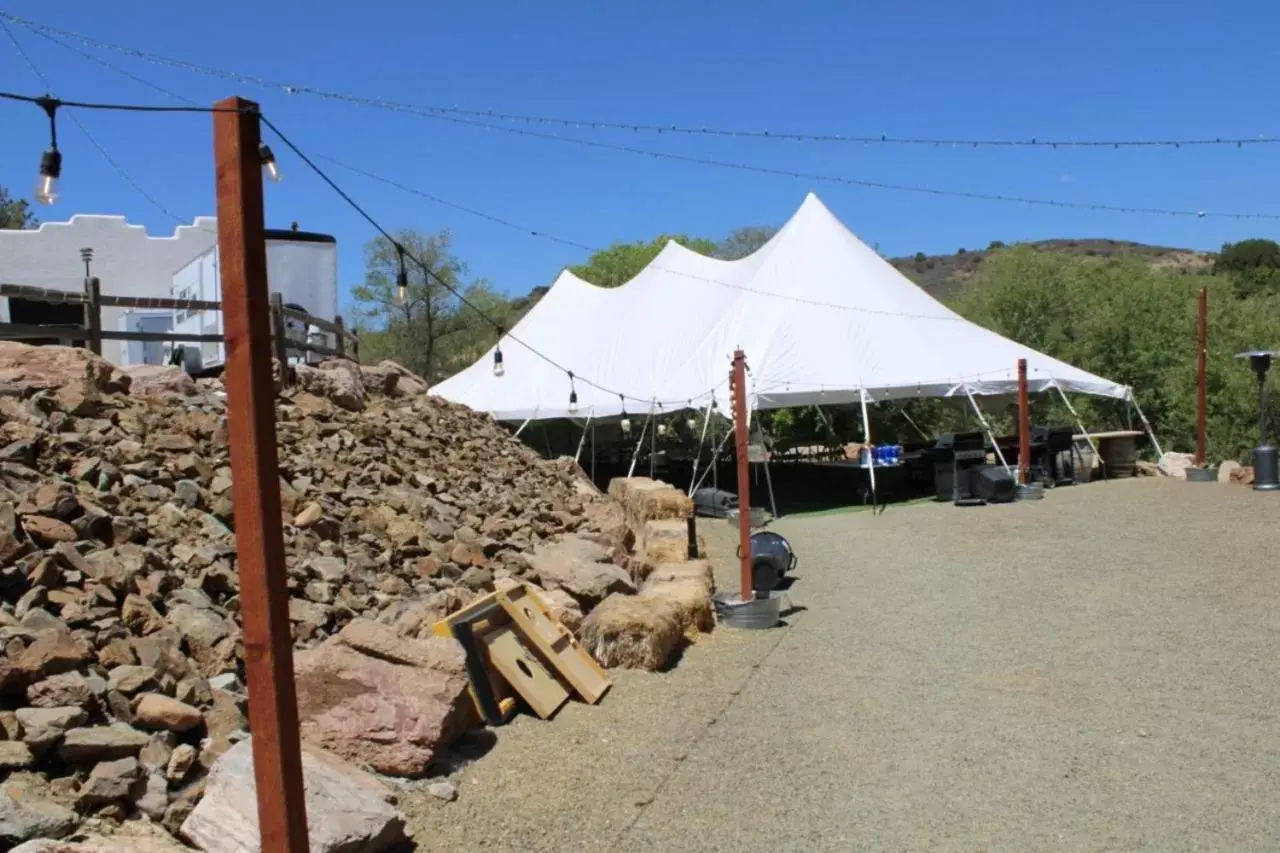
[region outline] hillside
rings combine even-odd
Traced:
[[[1085,239],[1052,239],[1024,244],[1042,252],[1072,256],[1105,258],[1134,257],[1146,260],[1153,268],[1192,271],[1206,270],[1212,266],[1214,253],[1150,245],[1135,242],[1098,238]],[[935,297],[945,300],[957,293],[967,280],[976,274],[994,249],[990,247],[982,250],[961,250],[952,254],[928,256],[921,254],[911,257],[889,259],[895,267]],[[1003,244],[995,243],[995,249]]]

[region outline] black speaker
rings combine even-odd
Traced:
[[[966,472],[971,477],[970,484],[972,495],[990,503],[1009,502],[1015,500],[1015,480],[1002,466],[984,464],[973,468]]]

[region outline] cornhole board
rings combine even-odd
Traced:
[[[536,654],[555,671],[589,704],[596,704],[612,685],[604,671],[591,655],[580,645],[572,633],[550,615],[544,601],[524,584],[500,587],[494,594],[514,626]]]
[[[520,637],[510,624],[482,636],[481,641],[485,648],[489,666],[501,674],[541,719],[548,719],[569,699],[569,692],[565,685],[537,659],[521,641]]]
[[[432,634],[447,638],[454,638],[454,626],[461,622],[469,622],[475,643],[483,649],[483,637],[499,627],[510,623],[510,618],[505,609],[496,599],[496,593],[491,593],[476,600],[461,610],[435,623],[432,628]],[[489,688],[496,701],[502,722],[507,722],[516,711],[517,701],[510,684],[486,662]],[[469,682],[468,690],[472,700],[472,707],[477,721],[482,725],[485,721],[474,683]]]

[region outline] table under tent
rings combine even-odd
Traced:
[[[1017,362],[1026,359],[1028,391],[1059,396],[1084,436],[1068,394],[1104,397],[1132,406],[1153,443],[1155,439],[1129,388],[1045,355],[968,321],[925,292],[860,240],[812,193],[769,242],[747,257],[731,261],[708,258],[671,241],[635,278],[616,288],[600,288],[563,271],[540,302],[484,356],[431,391],[509,424],[532,446],[554,455],[572,450],[587,471],[604,467],[610,474],[643,473],[656,464],[659,429],[684,431],[686,467],[718,479],[721,486],[733,490],[711,459],[717,447],[732,449],[717,413],[730,413],[728,374],[734,349],[744,350],[749,368],[748,398],[750,413],[796,407],[851,408],[861,414],[862,441],[874,443],[867,407],[930,398],[952,399],[971,408],[988,444],[1006,469],[1011,463],[978,404],[981,398],[1007,398],[1017,392]],[[866,472],[874,496],[876,469]]]

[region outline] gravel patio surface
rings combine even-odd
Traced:
[[[1246,488],[1149,479],[1055,489],[1041,502],[967,509],[935,504],[781,520],[774,528],[790,539],[801,560],[786,627],[758,633],[719,629],[688,649],[667,673],[613,672],[615,687],[596,708],[572,703],[549,723],[524,715],[499,731],[492,749],[455,775],[460,799],[450,804],[416,792],[401,798],[420,850],[581,851],[851,851],[1280,850],[1280,608],[1280,495],[1255,493]],[[733,583],[732,531],[722,522],[704,522],[722,582]]]

